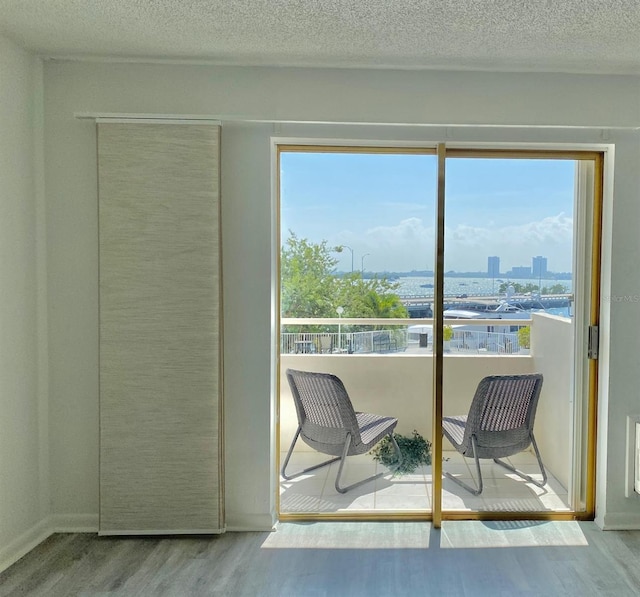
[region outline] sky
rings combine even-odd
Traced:
[[[284,243],[291,229],[299,237],[315,242],[326,240],[329,247],[344,245],[353,248],[353,269],[369,271],[433,270],[434,266],[434,245],[437,163],[435,155],[281,152],[281,230]],[[448,158],[446,163],[445,212],[445,270],[487,272],[487,256],[500,256],[502,273],[515,266],[531,266],[531,257],[539,255],[547,257],[549,271],[566,272],[572,270],[572,251],[575,162],[571,160]],[[335,254],[338,271],[351,271],[351,252],[347,249]]]

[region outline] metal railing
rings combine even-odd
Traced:
[[[317,332],[312,333],[302,332],[285,332],[281,334],[281,354],[344,354],[385,353],[405,351],[408,344],[407,338],[408,334],[406,329],[396,329],[394,330],[383,330],[333,333]]]
[[[380,354],[401,352],[420,353],[431,353],[433,339],[431,331],[432,319],[391,320],[371,319],[282,319],[283,326],[292,325],[301,327],[308,326],[337,327],[338,331],[305,332],[301,331],[282,331],[280,344],[281,354],[361,354],[376,353]],[[522,352],[517,329],[533,324],[530,320],[486,320],[446,320],[446,324],[452,327],[452,337],[445,342],[445,351],[453,353],[488,354],[517,354]],[[361,328],[367,326],[381,328],[386,323],[385,329],[376,329],[364,331],[349,331],[348,326]],[[421,324],[425,327],[422,331],[410,328]]]
[[[476,331],[462,331],[454,330],[452,339],[450,341],[448,346],[444,348],[454,352],[505,354],[514,354],[519,353],[521,349],[517,332],[498,332]]]

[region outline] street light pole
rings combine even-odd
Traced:
[[[354,253],[353,249],[349,246],[342,244],[344,245],[340,245],[336,246],[334,250],[339,253],[341,253],[345,248],[349,250],[351,254],[351,271],[353,274],[354,268]]]
[[[339,322],[338,327],[338,351],[341,352],[341,325]],[[342,306],[338,306],[340,307],[337,307],[336,312],[338,313],[339,319],[340,321],[343,311],[344,313],[344,310]]]
[[[370,253],[365,253],[361,258],[361,275],[365,274],[364,273],[364,261],[365,257],[370,255]]]
[[[354,268],[354,252],[352,248],[346,245],[341,245],[345,248],[349,249],[349,250],[351,254],[351,271],[353,274]]]
[[[342,245],[342,247],[347,249],[350,251],[351,255],[351,271],[353,274],[354,268],[354,252],[352,248],[346,245]]]

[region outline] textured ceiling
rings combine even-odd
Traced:
[[[0,0],[0,31],[24,47],[46,56],[89,58],[97,57],[200,60],[219,64],[329,66],[515,70],[640,74],[640,0]]]

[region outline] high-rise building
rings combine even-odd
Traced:
[[[531,277],[532,273],[531,267],[527,266],[514,266],[510,271],[511,276],[519,278],[527,278]]]
[[[533,277],[537,278],[541,278],[547,276],[547,258],[542,256],[537,256],[532,258],[532,273]]]
[[[500,257],[496,256],[488,256],[488,267],[487,272],[489,277],[499,277],[500,273]]]

